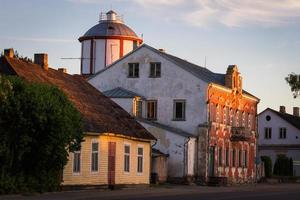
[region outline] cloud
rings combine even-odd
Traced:
[[[124,10],[130,7],[136,8],[137,6],[141,7],[139,14],[148,14],[148,16],[159,19],[168,18],[168,21],[182,22],[192,26],[197,26],[204,27],[219,24],[228,27],[261,26],[259,27],[273,27],[286,25],[300,23],[300,0],[187,0],[116,0],[66,0],[73,3],[96,4],[123,4],[129,7],[124,7]]]
[[[300,22],[300,1],[298,0],[229,0],[194,0],[196,9],[195,9],[184,18],[184,20],[191,25],[198,26],[204,26],[209,24],[214,23],[222,24],[229,27],[240,27],[248,25],[255,25],[267,27],[277,26],[291,24]]]
[[[71,43],[76,41],[74,40],[63,39],[51,38],[34,38],[18,37],[0,37],[0,40],[8,40],[19,41],[36,42],[40,42],[57,43]]]

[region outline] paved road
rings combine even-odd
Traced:
[[[144,188],[134,188],[110,191],[111,190],[89,190],[75,191],[51,193],[39,194],[28,196],[14,195],[0,196],[0,200],[69,200],[67,199],[76,200],[123,200],[185,200],[239,200],[266,200],[270,199],[275,200],[300,200],[300,184],[280,184],[272,185],[262,184],[264,185],[250,186],[220,187],[183,186],[168,186]]]

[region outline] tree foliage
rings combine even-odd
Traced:
[[[275,162],[273,174],[275,175],[284,176],[293,176],[293,162],[292,158],[288,158],[287,156],[283,155],[277,155],[276,161]]]
[[[264,163],[265,176],[268,178],[270,178],[272,175],[272,161],[270,157],[268,156],[261,156],[262,163],[263,161]]]
[[[62,171],[67,162],[68,153],[80,148],[80,144],[83,140],[81,115],[73,105],[67,98],[57,87],[39,84],[28,83],[17,77],[6,77],[0,75],[0,175],[0,193],[4,193],[28,191],[52,191],[58,189],[60,184]]]
[[[291,90],[293,93],[293,97],[296,98],[299,96],[300,96],[300,75],[294,74],[296,73],[292,73],[288,75],[285,79],[289,85],[291,89]]]

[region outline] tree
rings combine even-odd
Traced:
[[[8,77],[0,75],[0,171],[0,193],[18,192],[27,191],[50,191],[57,190],[60,185],[62,171],[67,162],[68,153],[80,148],[80,144],[83,140],[82,121],[81,115],[64,94],[57,87],[39,84],[28,83],[17,77]]]
[[[292,73],[288,75],[285,79],[289,85],[291,89],[291,90],[293,93],[293,97],[296,98],[300,95],[300,75],[294,74],[296,73]]]
[[[268,156],[261,156],[261,161],[264,162],[264,165],[265,175],[268,179],[269,178],[272,176],[272,161],[270,157]]]

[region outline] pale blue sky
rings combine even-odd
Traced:
[[[49,56],[49,64],[54,67],[67,67],[69,73],[79,73],[79,60],[61,60],[62,57],[80,57],[80,44],[77,39],[98,22],[99,12],[105,12],[112,8],[124,17],[125,22],[138,34],[143,34],[145,43],[157,48],[164,48],[167,52],[200,65],[204,65],[205,55],[207,59],[207,67],[214,72],[225,73],[228,64],[237,64],[243,76],[244,89],[252,93],[261,99],[259,112],[268,107],[278,110],[279,105],[286,105],[288,113],[292,111],[292,106],[300,106],[300,98],[293,99],[290,89],[283,78],[292,71],[300,75],[300,0],[151,0],[18,0],[0,0],[0,49],[12,47],[22,55],[32,57],[35,52],[47,52]]]

